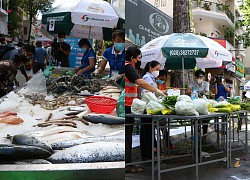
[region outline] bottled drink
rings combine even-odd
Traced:
[[[191,95],[191,99],[194,100],[194,99],[198,99],[198,94],[196,90],[194,89]]]

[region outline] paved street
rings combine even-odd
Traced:
[[[241,180],[250,180],[250,153],[244,155],[244,149],[236,151],[233,151],[232,156],[232,161],[231,168],[227,169],[226,166],[226,162],[221,161],[216,163],[199,166],[199,176],[201,180],[234,180],[232,179]],[[188,168],[186,169],[169,172],[162,174],[161,178],[169,180],[192,180],[196,179],[195,176],[195,168]],[[151,168],[150,163],[142,166],[146,168],[143,172],[137,173],[126,173],[126,180],[151,180]],[[166,167],[168,165],[176,165],[180,164],[182,165],[190,161],[190,158],[181,158],[176,160],[167,160],[162,163],[162,167]],[[240,139],[244,139],[245,129],[243,124],[240,134]],[[236,158],[240,158],[240,166],[237,168],[233,168],[236,162]],[[233,142],[232,147],[238,146],[242,146],[242,143],[238,144]],[[209,137],[211,141],[214,139],[214,134],[210,133]],[[250,137],[250,131],[248,131],[248,137]],[[248,130],[250,127],[250,125],[248,125]],[[247,142],[250,143],[250,140]],[[203,159],[206,160],[206,158]]]

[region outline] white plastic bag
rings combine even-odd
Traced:
[[[151,92],[147,92],[143,94],[142,97],[142,101],[147,102],[145,103],[149,103],[151,101],[156,101],[159,99]]]
[[[27,86],[20,90],[20,93],[26,94],[27,93],[40,93],[47,94],[46,80],[44,75],[42,71],[40,69],[39,72],[38,72],[34,75],[33,76],[27,83]]]
[[[213,107],[217,106],[219,103],[215,100],[212,99],[208,99],[208,102],[212,104]]]
[[[132,106],[131,105],[131,110],[132,114],[143,114],[143,113],[146,108],[146,102],[140,100],[136,98],[137,99],[133,99]]]
[[[175,111],[177,115],[190,116],[197,116],[200,114],[196,111],[195,106],[191,100],[191,102],[187,101],[177,101],[177,103],[175,105]]]
[[[200,114],[198,115],[208,115],[209,113],[207,107],[207,101],[201,98],[193,100],[193,103],[195,106],[196,111]]]
[[[164,106],[156,101],[151,101],[147,104],[146,108],[151,110],[158,109],[164,109]]]
[[[180,101],[192,102],[192,98],[191,100],[190,96],[186,95],[182,95],[177,97],[177,102]]]

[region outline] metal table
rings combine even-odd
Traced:
[[[222,158],[209,161],[205,162],[201,162],[201,157],[199,163],[199,151],[201,151],[201,142],[200,144],[200,148],[199,150],[198,137],[199,136],[198,129],[200,124],[197,122],[204,120],[204,119],[213,118],[217,119],[214,123],[215,124],[220,125],[218,124],[223,124],[227,125],[228,122],[220,122],[219,123],[218,118],[222,117],[226,117],[229,115],[226,113],[215,113],[208,115],[192,116],[188,116],[166,115],[147,115],[143,114],[139,115],[131,114],[126,114],[125,117],[144,118],[152,118],[152,160],[135,163],[129,163],[125,165],[129,165],[141,164],[145,163],[152,162],[152,179],[154,179],[155,170],[157,170],[158,179],[161,179],[161,173],[193,167],[197,168],[196,169],[196,179],[199,179],[199,166],[202,165],[216,162],[224,160],[228,161],[227,162],[227,167],[229,167],[229,161],[228,159],[229,155],[228,130],[226,127],[226,139],[225,137],[226,145],[226,158]],[[161,163],[160,152],[160,122],[162,119],[166,120],[167,124],[171,119],[178,120],[190,120],[190,121],[193,127],[194,126],[195,150],[195,163],[178,167],[167,169],[161,170],[160,163]],[[154,153],[154,128],[156,124],[157,136],[157,155],[156,164],[155,166]],[[130,124],[125,124],[128,125]]]
[[[232,151],[243,149],[245,150],[245,153],[248,153],[248,132],[247,134],[248,126],[247,128],[248,122],[248,110],[242,110],[240,111],[232,112],[230,116],[229,123],[229,147],[230,151],[229,156],[230,168],[231,166],[231,161]],[[240,118],[240,120],[244,120],[245,122],[245,129],[246,127],[245,134],[245,142],[241,141],[239,137],[240,131],[238,126],[237,130],[237,139],[238,143],[240,142],[245,146],[232,149],[232,141],[235,142],[235,130],[234,126],[235,118]]]

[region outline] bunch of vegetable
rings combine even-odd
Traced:
[[[166,107],[167,108],[174,110],[175,105],[177,101],[177,97],[179,96],[167,96],[163,99],[162,104],[162,105]]]

